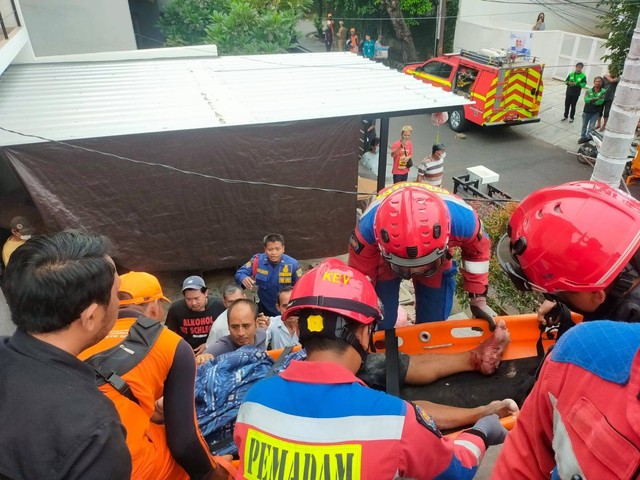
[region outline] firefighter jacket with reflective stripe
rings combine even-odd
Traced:
[[[492,479],[546,479],[550,478],[573,479],[636,479],[640,473],[640,401],[638,397],[640,390],[640,324],[604,321],[593,321],[575,326],[562,336],[543,368],[539,379],[520,412],[515,429],[510,432],[493,471]]]
[[[238,479],[299,478],[314,480],[333,478],[348,480],[388,480],[401,477],[420,479],[461,479],[472,478],[485,451],[484,442],[480,436],[466,431],[454,440],[443,438],[428,415],[418,407],[396,397],[368,388],[344,367],[333,363],[293,361],[282,374],[258,382],[249,392],[239,412],[235,432],[240,458]]]
[[[390,188],[402,188],[419,186],[439,195],[447,207],[450,215],[451,227],[449,248],[457,247],[461,248],[462,263],[461,267],[465,291],[478,294],[484,293],[487,287],[491,243],[484,231],[476,212],[459,197],[450,193],[446,190],[423,183],[406,182]],[[352,239],[348,264],[370,277],[373,282],[394,279],[395,275],[382,259],[374,234],[374,223],[377,210],[384,197],[379,196],[363,214],[355,233],[357,239]],[[438,288],[442,285],[442,273],[451,268],[452,262],[449,257],[442,265],[439,272],[431,277],[418,277],[417,281],[429,287]]]
[[[268,316],[278,316],[279,312],[276,307],[277,301],[277,296],[280,290],[285,287],[294,285],[302,274],[298,261],[288,255],[284,254],[278,264],[272,265],[265,253],[255,255],[235,273],[235,280],[238,286],[242,286],[242,281],[247,277],[253,277],[258,287],[258,296],[262,311],[268,314]]]

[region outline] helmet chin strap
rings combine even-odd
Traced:
[[[634,286],[640,275],[635,261],[633,258],[630,263],[626,265],[613,283],[610,290],[607,293],[605,301],[592,313],[577,312],[583,314],[585,318],[593,320],[600,319],[622,321],[638,321],[638,317],[637,298],[639,291],[640,293],[639,285]]]
[[[335,333],[335,337],[342,340],[346,342],[351,346],[357,351],[361,358],[363,366],[367,357],[367,351],[363,347],[360,341],[347,323],[343,317],[339,316],[336,323]],[[372,332],[370,342],[372,343]]]

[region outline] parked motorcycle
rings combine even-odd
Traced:
[[[603,133],[595,129],[590,132],[587,135],[590,140],[579,147],[576,156],[578,161],[586,165],[594,166],[595,162],[603,141]],[[636,156],[638,140],[634,140],[630,146],[628,156],[629,160],[625,166],[623,177],[624,179],[630,174],[631,164],[631,160]]]

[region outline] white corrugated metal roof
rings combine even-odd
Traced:
[[[0,127],[55,140],[65,140],[142,133],[359,115],[388,113],[392,116],[429,110],[436,111],[468,103],[465,99],[363,58],[349,53],[311,53],[207,58],[176,58],[99,62],[64,63],[10,66],[0,78]],[[43,140],[23,137],[0,130],[0,146],[38,142]]]

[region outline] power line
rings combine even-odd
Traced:
[[[300,186],[267,182],[233,179],[226,178],[182,169],[169,165],[135,159],[115,154],[68,143],[68,142],[54,140],[43,136],[32,134],[28,134],[0,126],[0,130],[28,138],[34,138],[75,149],[106,156],[133,163],[149,166],[162,168],[183,174],[196,176],[231,184],[244,184],[265,186],[310,191],[318,191],[330,193],[337,193],[351,195],[376,195],[376,192],[362,192],[306,186]]]
[[[377,196],[379,192],[362,192],[316,187],[310,187],[266,182],[231,179],[201,173],[182,169],[168,165],[134,159],[111,153],[71,144],[67,142],[54,140],[49,138],[33,134],[28,134],[0,126],[0,130],[28,138],[36,138],[48,142],[53,143],[71,148],[114,158],[132,163],[164,168],[182,174],[197,176],[203,178],[215,180],[225,183],[232,184],[245,184],[283,188],[307,191],[318,191],[328,193],[337,193],[349,195],[362,195]],[[519,203],[521,200],[513,199],[489,199],[472,197],[474,198],[463,198],[464,200],[486,202],[512,202]]]

